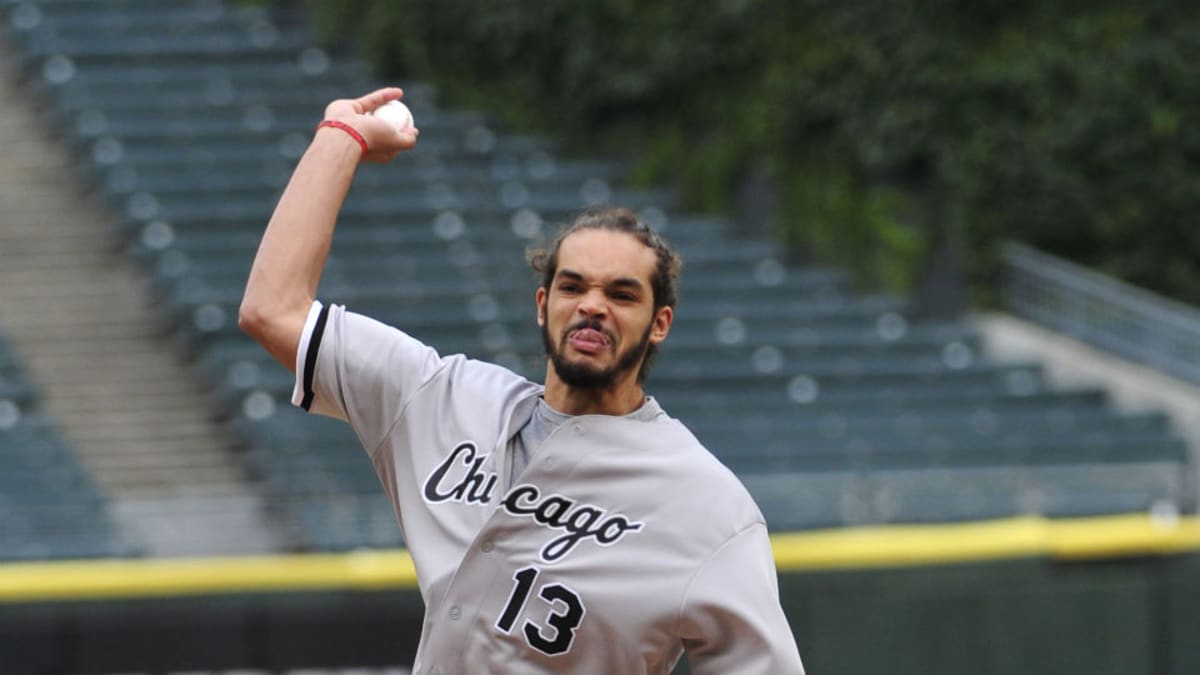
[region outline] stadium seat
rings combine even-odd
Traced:
[[[601,203],[629,204],[670,238],[686,258],[675,323],[647,389],[743,478],[775,531],[902,522],[946,522],[1024,514],[1089,515],[1184,505],[1189,498],[1171,477],[1190,470],[1185,446],[1160,414],[1119,414],[1101,390],[1052,388],[1037,362],[997,363],[987,359],[980,337],[966,321],[924,318],[911,312],[906,299],[857,291],[847,271],[792,261],[780,245],[740,234],[726,218],[680,214],[667,191],[627,186],[622,164],[610,159],[564,159],[548,137],[509,133],[487,114],[441,106],[433,86],[404,83],[423,135],[417,148],[395,164],[362,168],[343,211],[319,296],[396,325],[443,351],[496,361],[536,379],[545,371],[531,302],[536,281],[522,258],[525,247],[542,244],[583,206]],[[231,2],[169,3],[141,0],[90,2],[39,2],[5,25],[79,168],[112,210],[115,227],[146,274],[216,413],[226,419],[252,473],[260,478],[297,548],[326,551],[401,544],[394,517],[352,432],[337,422],[306,415],[289,406],[294,377],[236,328],[236,313],[249,266],[270,213],[326,102],[379,84],[362,61],[324,51],[289,8],[248,7]],[[0,485],[23,484],[85,490],[86,474],[39,465],[31,440]],[[5,401],[28,418],[37,392],[10,375],[0,349],[0,435]],[[19,516],[5,505],[15,533],[45,522],[50,532],[70,521],[58,512],[31,511]],[[30,555],[51,545],[25,542],[8,549]]]
[[[0,331],[0,562],[67,558],[134,556],[141,552],[135,543],[116,526],[109,514],[109,503],[62,436],[55,421],[42,410],[40,392],[27,377],[19,355]]]

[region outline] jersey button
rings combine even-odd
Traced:
[[[456,605],[451,607],[448,612],[450,619],[456,621],[460,619],[462,613],[460,607]]]
[[[583,433],[583,428],[581,424],[577,423],[573,424],[573,429],[574,433],[578,435]]]
[[[491,540],[487,540],[482,542],[480,546],[480,550],[484,553],[491,553],[494,549],[494,544]]]

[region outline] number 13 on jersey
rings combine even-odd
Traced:
[[[577,629],[584,617],[585,607],[579,596],[572,590],[558,583],[542,586],[537,594],[551,606],[542,626],[532,620],[524,622],[523,631],[525,640],[531,647],[551,656],[560,655],[569,651]],[[514,574],[515,585],[502,614],[496,622],[496,628],[509,635],[528,598],[541,571],[536,567],[525,567]]]

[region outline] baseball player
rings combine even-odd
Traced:
[[[360,98],[333,101],[273,213],[253,264],[239,316],[242,327],[297,376],[294,402],[309,411],[341,418],[351,424],[391,499],[416,568],[426,613],[413,673],[420,675],[545,674],[631,675],[669,673],[686,651],[692,673],[790,675],[804,672],[793,636],[779,602],[773,555],[762,515],[739,481],[642,390],[649,357],[670,332],[680,260],[660,237],[625,209],[585,213],[532,263],[544,276],[534,298],[547,356],[545,384],[536,384],[500,366],[437,352],[402,331],[314,298],[340,209],[360,161],[388,161],[417,142],[416,128],[399,130],[368,113],[403,93],[387,87]]]

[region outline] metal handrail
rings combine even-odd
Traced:
[[[1200,384],[1200,310],[1153,293],[1021,244],[1011,243],[1004,246],[1005,278],[1004,301],[1014,314],[1188,382]]]

